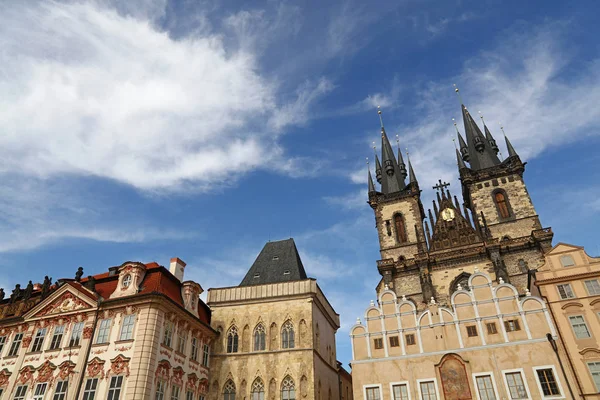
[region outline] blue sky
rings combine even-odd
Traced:
[[[544,226],[552,226],[558,240],[585,246],[591,255],[599,255],[600,191],[600,52],[597,2],[527,1],[347,1],[315,2],[285,1],[165,1],[16,2],[3,0],[0,20],[0,285],[8,288],[31,279],[70,277],[83,265],[86,274],[99,273],[126,260],[155,261],[165,265],[175,255],[189,263],[185,274],[207,287],[237,285],[266,241],[294,237],[308,273],[316,278],[343,320],[338,336],[338,358],[345,363],[350,359],[348,329],[374,297],[379,254],[373,214],[366,202],[366,157],[372,158],[371,141],[380,141],[376,106],[381,104],[388,135],[400,135],[401,147],[409,149],[427,208],[434,192],[429,188],[439,179],[451,182],[454,194],[460,194],[452,137],[452,118],[460,118],[460,107],[451,84],[456,83],[468,108],[481,111],[498,140],[500,122],[527,166],[525,179]]]

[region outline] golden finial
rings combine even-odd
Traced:
[[[366,157],[366,162],[369,173],[370,172],[370,168],[369,159],[370,158]]]
[[[456,138],[453,137],[452,140],[454,144],[455,149],[458,150],[458,148],[456,144]]]
[[[454,88],[455,91],[458,96],[459,100],[462,106],[464,103],[460,94],[460,92],[456,84],[453,84]],[[465,108],[466,110],[466,107]]]
[[[478,111],[479,114],[483,124],[484,124],[485,127],[485,123],[484,118],[481,111]]]
[[[405,152],[408,159],[409,156],[409,152],[408,148],[405,148]]]
[[[382,118],[382,114],[381,107],[378,105],[377,107],[381,125],[382,129],[384,127]]]
[[[453,124],[457,133],[458,135],[459,133],[459,131],[457,127],[457,124],[454,118],[452,118]]]
[[[503,127],[502,123],[500,121],[499,126],[500,124],[500,128],[504,136],[506,137]]]

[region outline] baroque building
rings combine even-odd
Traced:
[[[427,213],[421,199],[421,189],[410,159],[404,160],[401,153],[395,155],[381,119],[381,154],[374,157],[377,186],[368,171],[368,202],[374,211],[381,257],[376,266],[382,278],[376,288],[377,298],[351,329],[353,394],[366,400],[447,399],[535,399],[574,398],[571,371],[563,366],[561,356],[552,349],[559,335],[545,299],[529,291],[535,278],[535,271],[546,263],[545,254],[552,248],[552,230],[542,226],[524,182],[525,165],[505,135],[507,158],[501,159],[497,142],[484,122],[480,127],[466,107],[461,105],[464,135],[457,130],[457,164],[461,184],[462,202],[450,192],[448,183],[440,181],[434,186],[435,199]]]
[[[210,309],[198,298],[203,289],[197,282],[183,280],[185,263],[177,258],[172,258],[169,269],[154,263],[127,262],[119,266],[109,268],[108,272],[83,278],[83,268],[78,269],[75,279],[60,279],[54,284],[47,276],[42,284],[29,283],[23,290],[18,284],[6,300],[4,290],[0,288],[0,398],[17,400],[126,399],[175,399],[196,400],[205,398],[208,390],[209,351],[211,343],[218,334],[210,327]]]
[[[266,399],[273,400],[352,400],[351,381],[350,375],[337,363],[335,334],[340,325],[339,316],[332,307],[314,279],[308,278],[293,239],[267,242],[239,286],[209,289],[207,300],[212,312],[211,326],[220,334],[214,346],[211,365],[210,400],[262,400]]]

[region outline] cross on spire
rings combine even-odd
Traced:
[[[443,194],[443,190],[448,187],[450,186],[450,184],[446,182],[442,182],[441,178],[436,185],[431,188],[438,190],[440,190]]]

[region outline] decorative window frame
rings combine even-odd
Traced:
[[[503,188],[497,188],[491,192],[492,201],[494,203],[498,218],[498,221],[503,222],[515,220],[516,216],[511,204],[510,199],[507,193]],[[508,217],[501,217],[500,209],[496,200],[496,195],[501,192],[504,196],[505,201],[509,215]]]
[[[402,245],[409,244],[410,242],[408,235],[408,233],[406,223],[406,219],[403,213],[399,212],[395,212],[392,217],[391,221],[394,239],[396,243],[396,245]],[[399,233],[396,226],[396,217],[400,217],[403,225],[404,227],[404,234],[406,239],[405,241],[401,241],[399,235]]]
[[[503,382],[504,382],[507,398],[510,398],[510,391],[508,383],[506,378],[506,374],[510,373],[519,372],[521,373],[521,375],[527,395],[527,399],[531,400],[532,399],[531,395],[531,391],[528,385],[527,380],[524,369],[522,368],[515,368],[517,369],[513,369],[501,370]]]
[[[494,393],[497,399],[502,398],[499,394],[497,386],[495,380],[494,373],[491,371],[487,371],[489,372],[484,372],[472,373],[474,388],[476,394],[477,400],[481,400],[477,383],[477,378],[483,376],[490,376],[492,383],[493,389],[495,393]],[[507,395],[510,396],[509,392]]]
[[[554,365],[545,365],[541,366],[536,366],[532,367],[535,376],[534,377],[539,391],[540,399],[566,399],[564,390],[561,383],[560,378]],[[543,369],[552,369],[553,374],[560,392],[560,395],[545,396],[538,376],[537,371]]]
[[[421,390],[421,383],[424,382],[429,382],[433,381],[436,392],[436,399],[440,399],[440,393],[438,384],[436,376],[431,378],[418,379],[416,380],[417,384],[417,387],[419,399],[422,399],[423,397]]]
[[[397,382],[390,382],[389,384],[390,394],[390,398],[391,400],[395,400],[394,397],[394,395],[393,386],[400,385],[405,385],[407,386],[408,400],[410,400],[412,399],[411,394],[410,385],[409,381],[399,381]]]
[[[380,384],[364,384],[362,390],[363,388],[363,399],[366,400],[367,400],[367,394],[366,390],[370,388],[375,388],[376,386],[379,390],[380,398],[380,400],[384,400],[383,395],[382,389],[382,385]]]

